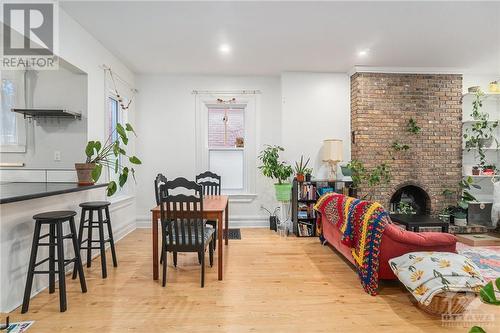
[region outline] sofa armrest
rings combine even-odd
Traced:
[[[394,241],[400,243],[415,246],[419,248],[424,248],[426,247],[433,248],[441,246],[451,246],[456,245],[457,239],[454,235],[446,233],[434,232],[413,232],[401,229],[393,224],[389,224],[386,228],[384,232],[384,237],[389,237]]]

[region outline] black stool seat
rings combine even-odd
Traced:
[[[79,206],[82,208],[95,209],[109,206],[112,203],[105,201],[92,201],[90,202],[85,202],[80,204]]]
[[[46,212],[34,215],[33,218],[35,220],[66,220],[70,218],[75,216],[77,213],[74,211],[49,211],[51,212]]]

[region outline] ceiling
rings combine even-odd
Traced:
[[[104,2],[73,1],[60,3],[64,10],[136,73],[183,73],[241,75],[277,75],[283,71],[347,72],[356,65],[384,67],[435,67],[458,68],[477,73],[500,73],[500,2],[494,2],[238,2],[128,2],[116,1]],[[232,51],[223,55],[218,48],[223,44],[228,44]],[[362,50],[366,55],[360,56]]]

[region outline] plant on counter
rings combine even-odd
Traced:
[[[276,145],[275,146],[267,145],[265,149],[261,151],[258,157],[262,164],[262,165],[258,167],[261,171],[263,175],[269,178],[277,180],[278,183],[275,184],[276,197],[278,201],[290,201],[292,183],[287,182],[293,172],[292,167],[285,162],[279,160],[279,153],[285,149]]]
[[[296,160],[295,165],[295,169],[296,177],[298,182],[302,182],[305,180],[305,176],[307,169],[308,171],[307,166],[310,160],[310,158],[308,158],[304,164],[303,159],[303,155],[301,155],[300,162],[299,164]]]
[[[472,188],[481,189],[481,186],[474,184],[474,181],[472,177],[468,176],[461,180],[459,184],[460,188],[462,189],[462,193],[459,201],[458,202],[458,206],[464,210],[466,210],[468,207],[469,202],[475,202],[477,201],[476,197],[471,194],[470,191]]]
[[[496,142],[496,147],[499,148],[499,142],[494,136],[494,132],[500,122],[496,121],[489,121],[489,113],[481,111],[485,94],[480,89],[475,93],[475,97],[472,104],[473,106],[471,116],[474,122],[470,128],[466,128],[463,137],[465,140],[465,147],[469,152],[473,149],[477,150],[477,154],[479,157],[479,164],[482,168],[487,164],[486,157],[485,148],[491,145],[492,141]]]
[[[115,180],[111,180],[107,187],[107,195],[111,196],[117,191],[118,187],[122,188],[126,184],[130,173],[135,181],[135,169],[122,164],[125,159],[132,165],[137,165],[142,164],[141,160],[135,155],[131,156],[127,154],[126,150],[129,140],[129,136],[130,132],[136,136],[136,132],[130,123],[126,123],[124,128],[123,124],[117,123],[115,128],[109,135],[104,144],[97,140],[88,141],[85,149],[86,163],[75,163],[75,165],[80,185],[86,185],[96,183],[100,178],[102,173],[103,167],[113,170],[118,176],[118,185]],[[106,68],[104,72],[109,74],[114,86],[114,92],[117,98],[122,112],[128,110],[132,102],[132,98],[127,104],[117,89],[113,74],[110,68]]]
[[[376,186],[383,183],[387,184],[391,181],[390,171],[390,167],[386,163],[382,163],[369,170],[365,167],[363,163],[357,160],[353,160],[348,163],[347,167],[351,170],[352,186],[353,189],[358,189],[362,183],[368,188],[367,192],[362,199],[371,199]]]

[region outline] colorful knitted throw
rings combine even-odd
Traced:
[[[332,223],[338,227],[342,234],[342,243],[347,245],[352,249],[352,253],[360,280],[363,287],[366,292],[372,295],[376,295],[378,288],[378,280],[379,258],[380,246],[382,235],[388,222],[388,214],[379,203],[364,201],[339,194],[333,193],[329,193],[322,196],[315,205],[315,209],[321,214],[317,224],[321,232],[322,227],[322,223]]]

